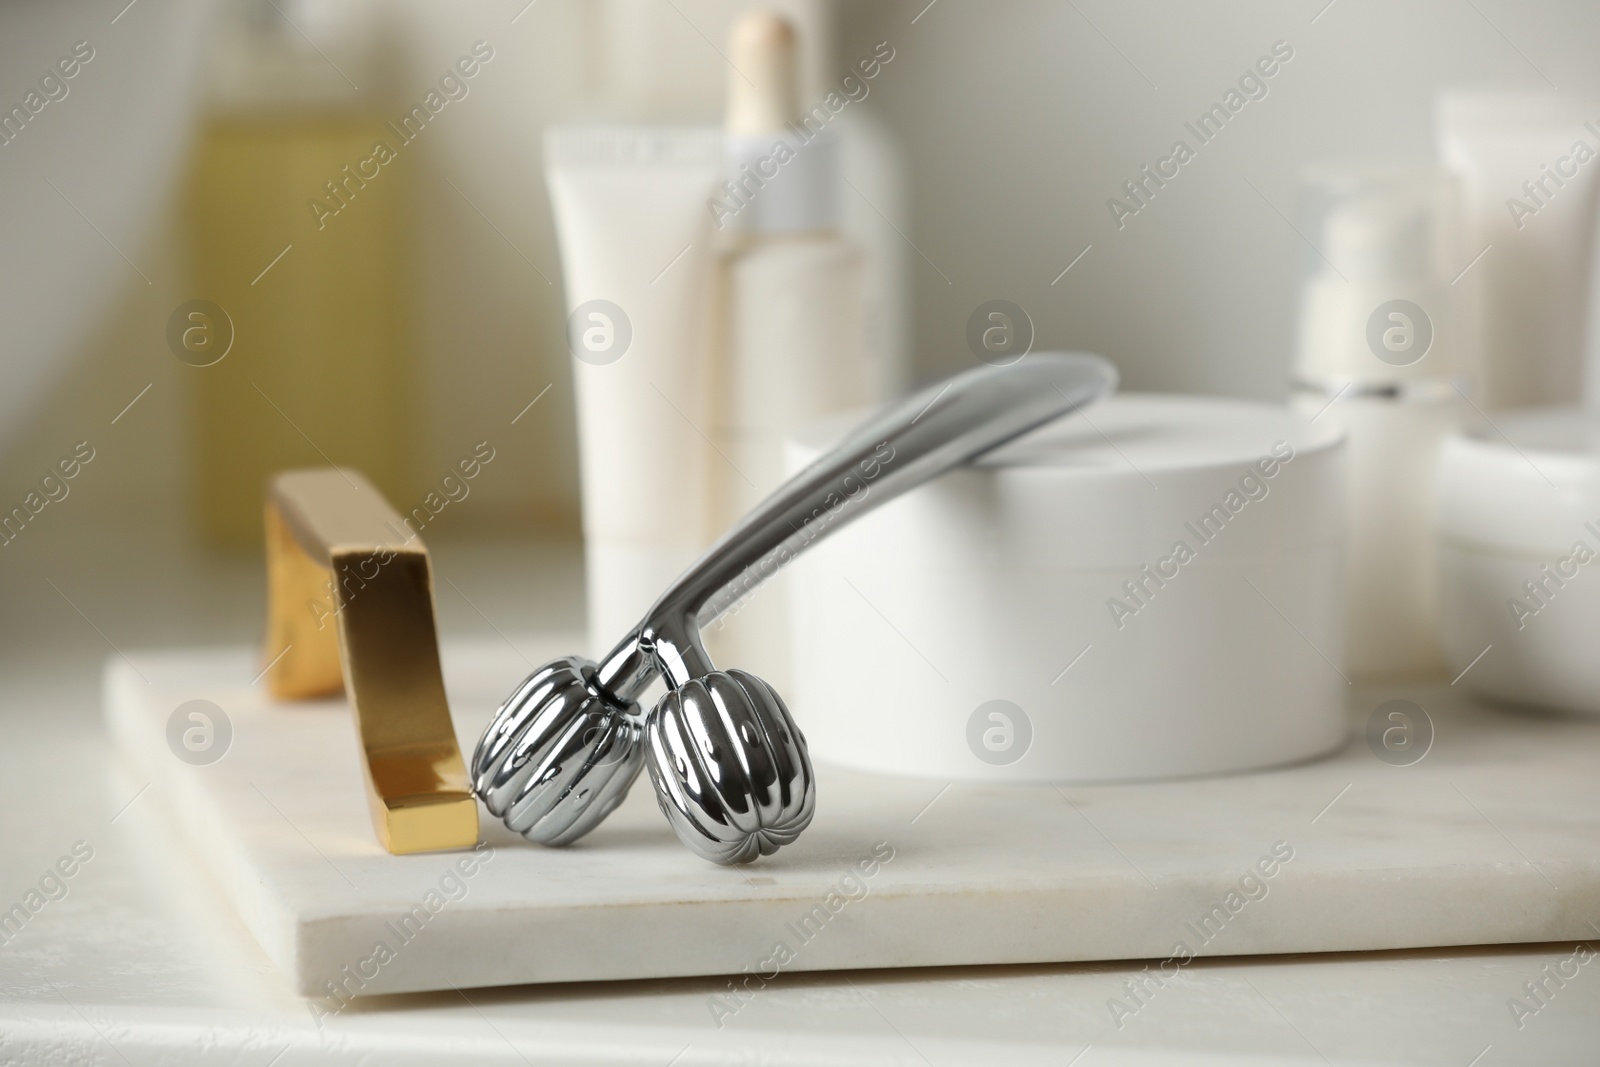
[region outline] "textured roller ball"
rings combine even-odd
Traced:
[[[667,693],[656,705],[646,723],[647,763],[662,810],[683,843],[704,858],[720,864],[746,863],[794,841],[811,821],[815,802],[815,783],[805,741],[780,697],[765,681],[743,670],[714,671]]]
[[[515,832],[546,846],[568,844],[591,830],[622,802],[642,765],[644,756],[638,704],[622,704],[602,694],[593,682],[596,664],[580,657],[565,657],[544,665],[527,678],[502,706],[474,751],[471,770],[474,789],[490,811]]]

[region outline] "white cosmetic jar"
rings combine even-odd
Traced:
[[[1441,638],[1452,673],[1463,687],[1508,702],[1600,714],[1600,434],[1600,418],[1575,408],[1554,408],[1493,415],[1494,426],[1454,435],[1444,444],[1440,466],[1440,546]]]
[[[1340,748],[1346,736],[1346,680],[1341,672],[1344,556],[1343,435],[1275,405],[1213,398],[1123,394],[1062,420],[873,511],[814,546],[790,567],[794,712],[817,760],[869,771],[968,781],[1079,782],[1161,778],[1238,771],[1310,758]],[[844,419],[809,428],[788,445],[791,471],[818,457],[851,423]]]

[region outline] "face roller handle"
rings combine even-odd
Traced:
[[[700,629],[729,609],[773,571],[829,532],[908,490],[1104,396],[1115,388],[1117,375],[1109,361],[1089,354],[1037,353],[1009,366],[977,368],[934,386],[886,410],[787,482],[727,533],[671,585],[639,625],[601,664],[595,681],[618,701],[636,700],[661,670],[674,688],[715,669],[701,642]]]

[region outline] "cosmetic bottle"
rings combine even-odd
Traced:
[[[1305,215],[1316,252],[1303,293],[1294,384],[1295,404],[1306,418],[1340,427],[1348,435],[1346,484],[1350,538],[1346,645],[1348,674],[1357,681],[1425,676],[1444,669],[1438,641],[1433,495],[1441,442],[1462,423],[1467,408],[1468,376],[1460,362],[1448,268],[1456,249],[1452,233],[1453,187],[1447,176],[1430,169],[1338,167],[1315,170],[1305,177]]]
[[[826,125],[836,155],[837,229],[865,254],[860,296],[865,312],[870,375],[876,395],[898,396],[910,385],[912,278],[920,261],[903,236],[912,229],[907,158],[893,130],[878,114],[874,95],[908,76],[903,55],[890,40],[852,45],[844,52],[837,39],[845,16],[836,0],[673,0],[589,0],[582,6],[588,29],[586,73],[592,84],[591,116],[617,122],[653,124],[709,123],[728,116],[729,93],[751,90],[725,63],[706,63],[706,41],[714,41],[742,73],[745,67],[725,43],[736,25],[756,8],[775,14],[792,27],[795,38],[794,77],[800,113],[810,115],[810,128]],[[757,143],[763,156],[772,145]],[[729,222],[718,233],[736,228]]]
[[[1485,411],[1573,403],[1583,385],[1584,318],[1591,245],[1600,193],[1600,114],[1590,110],[1582,99],[1555,91],[1484,88],[1447,91],[1437,100],[1436,129],[1440,161],[1456,178],[1461,192],[1462,250],[1452,274],[1470,317],[1468,337],[1481,352],[1481,405]]]
[[[386,126],[384,50],[370,5],[360,0],[235,0],[220,7],[207,87],[207,111],[198,132],[187,199],[195,300],[175,310],[167,332],[175,353],[195,367],[190,378],[196,482],[194,505],[197,524],[212,543],[243,547],[261,539],[261,487],[272,472],[292,467],[343,464],[362,469],[390,499],[408,500],[414,487],[409,459],[415,380],[406,288],[408,246],[408,154],[418,149],[398,147],[399,159],[362,173],[377,140],[397,143]]]
[[[867,347],[864,303],[866,256],[840,232],[840,142],[834,132],[803,116],[797,97],[795,31],[781,16],[761,11],[746,14],[733,26],[726,134],[727,176],[711,208],[722,246],[715,440],[725,462],[717,468],[716,529],[726,529],[783,481],[783,441],[794,429],[819,417],[883,400],[882,368],[875,366]],[[718,653],[769,677],[787,674],[787,606],[781,578],[767,583],[708,635]]]

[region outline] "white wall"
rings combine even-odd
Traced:
[[[1037,325],[1038,346],[1098,349],[1120,364],[1127,387],[1273,397],[1283,396],[1305,244],[1280,214],[1296,218],[1297,172],[1312,160],[1373,156],[1420,160],[1432,158],[1431,106],[1440,85],[1483,81],[1566,90],[1600,99],[1593,45],[1600,36],[1600,4],[1497,0],[1335,0],[1195,2],[1180,0],[939,0],[844,3],[840,51],[851,55],[873,40],[889,39],[901,53],[870,101],[901,136],[909,156],[913,241],[950,282],[919,258],[915,262],[917,351],[926,371],[953,369],[971,362],[963,337],[966,317],[981,300],[1005,297],[1026,309]],[[1145,164],[1164,154],[1182,130],[1279,39],[1291,43],[1295,57],[1270,81],[1268,97],[1252,103],[1120,232],[1105,204]],[[1092,250],[1057,284],[1050,282],[1088,244]]]

